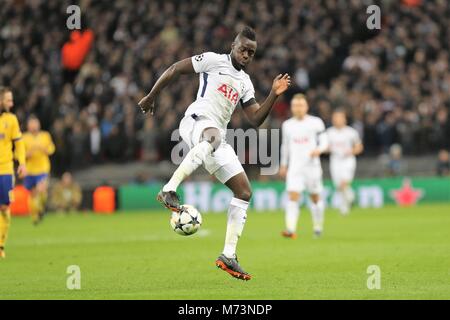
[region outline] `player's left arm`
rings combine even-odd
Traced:
[[[280,74],[274,79],[273,83],[272,88],[268,96],[262,104],[258,104],[254,98],[251,99],[243,104],[243,109],[246,116],[249,121],[253,126],[258,127],[264,122],[271,110],[278,97],[287,90],[291,82],[289,74]]]
[[[325,132],[326,137],[327,141],[327,146],[323,152],[322,151],[322,155],[324,153],[330,154],[331,153],[330,142],[330,129],[326,129]]]
[[[46,142],[45,145],[45,152],[48,156],[52,155],[55,151],[55,146],[52,140],[50,133],[46,132],[45,137]]]
[[[280,151],[281,151],[280,165],[279,174],[281,178],[285,178],[287,173],[287,169],[289,161],[289,138],[288,133],[287,124],[285,121],[282,125],[282,142]]]
[[[12,122],[12,136],[14,144],[14,156],[17,161],[18,161],[19,165],[17,170],[19,177],[23,178],[26,174],[26,159],[25,144],[22,138],[22,135],[17,118],[15,116]]]
[[[328,150],[329,146],[329,142],[328,135],[325,130],[325,126],[322,120],[320,120],[320,124],[319,122],[317,126],[318,143],[317,147],[312,151],[311,156],[313,157],[317,157],[324,153]]]
[[[364,146],[358,133],[355,130],[355,137],[353,146],[352,150],[352,154],[355,156],[356,156],[362,153],[364,149]]]

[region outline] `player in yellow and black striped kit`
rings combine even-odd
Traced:
[[[11,219],[9,206],[12,200],[12,191],[14,183],[14,157],[19,162],[18,175],[23,178],[26,174],[25,155],[25,147],[22,139],[22,135],[17,118],[14,114],[9,112],[13,106],[13,95],[11,89],[4,87],[0,87],[0,258],[5,258],[5,245],[9,229]]]

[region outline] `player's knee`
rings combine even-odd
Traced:
[[[244,188],[241,190],[236,194],[235,195],[236,198],[249,202],[251,200],[252,194],[252,190],[249,188]]]
[[[38,184],[36,187],[37,192],[39,193],[43,193],[47,191],[47,182],[45,181],[43,181],[39,183]]]
[[[300,193],[296,192],[289,192],[288,194],[290,202],[291,201],[299,201],[300,199]]]
[[[8,206],[6,205],[0,205],[0,210],[1,212],[5,212],[8,208]]]
[[[311,194],[310,197],[311,201],[316,204],[319,202],[320,198],[318,194]]]
[[[221,143],[221,135],[219,129],[211,127],[205,129],[202,134],[202,141],[207,141],[211,144],[215,151],[216,150],[217,150]]]

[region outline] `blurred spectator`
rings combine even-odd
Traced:
[[[52,210],[59,211],[75,211],[79,209],[82,199],[82,194],[80,186],[73,180],[71,173],[65,172],[62,176],[61,181],[57,182],[53,187],[51,191],[50,198],[50,206]]]
[[[140,139],[142,146],[142,160],[149,162],[156,162],[158,159],[157,141],[158,133],[155,126],[153,117],[148,117],[145,121],[144,126],[140,133]]]
[[[91,117],[88,122],[89,122],[89,146],[90,154],[94,163],[98,163],[100,159],[101,145],[101,133],[99,128],[97,119],[95,117]]]
[[[389,175],[393,176],[397,176],[401,175],[403,171],[402,154],[402,147],[398,144],[394,144],[390,147],[389,152],[388,173]]]
[[[104,152],[106,157],[111,160],[116,161],[122,161],[124,158],[124,153],[126,142],[124,135],[122,134],[118,125],[114,125],[111,129],[110,133],[104,141]]]
[[[67,148],[68,142],[68,129],[66,128],[62,119],[59,119],[54,122],[51,133],[55,146],[55,152],[52,158],[52,169],[55,174],[59,176],[67,169],[67,164],[70,163],[69,156],[69,150],[71,149]]]
[[[443,176],[450,176],[450,161],[449,152],[446,150],[440,150],[438,154],[438,160],[436,170],[437,175],[442,177]]]
[[[87,30],[81,33],[78,29],[70,33],[70,41],[64,44],[62,48],[62,63],[64,67],[69,70],[78,70],[81,66],[84,60],[92,45],[94,35],[93,34],[92,30]]]
[[[71,156],[70,164],[70,168],[74,169],[78,169],[83,167],[86,162],[87,155],[86,150],[87,152],[87,142],[88,144],[87,136],[81,123],[82,122],[76,121],[73,125],[71,134],[70,134],[68,139],[70,147],[70,158]]]
[[[376,130],[379,142],[381,146],[383,152],[387,152],[396,140],[397,132],[396,125],[397,121],[393,113],[388,113],[383,120],[378,123]]]
[[[81,66],[92,45],[94,36],[92,30],[87,30],[83,32],[75,30],[70,33],[70,40],[63,45],[61,53],[62,59],[62,64],[65,70],[65,81],[72,82]]]

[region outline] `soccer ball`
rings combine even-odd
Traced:
[[[173,212],[170,221],[171,226],[174,231],[179,234],[185,236],[191,235],[195,233],[200,229],[202,222],[202,217],[199,211],[194,207],[190,205],[182,205],[182,209],[179,213]]]

